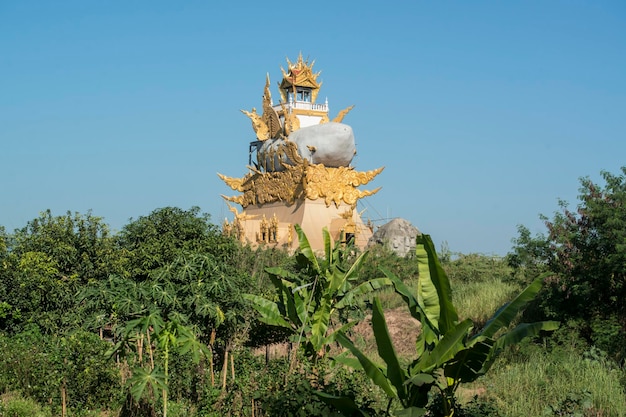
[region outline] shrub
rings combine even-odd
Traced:
[[[0,397],[0,417],[49,417],[52,415],[49,409],[43,408],[32,399],[23,398],[21,395],[13,393],[9,393]]]

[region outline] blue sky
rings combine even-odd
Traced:
[[[364,189],[382,187],[380,193],[363,201],[364,216],[381,224],[390,217],[404,217],[440,243],[445,241],[453,252],[508,253],[519,223],[536,232],[545,230],[537,215],[554,213],[559,198],[576,205],[580,176],[599,180],[601,169],[616,173],[626,162],[626,3],[622,1],[509,1],[505,2],[345,1],[290,2],[208,1],[5,1],[0,2],[0,224],[10,231],[23,226],[46,208],[63,215],[67,210],[99,215],[115,230],[159,207],[201,207],[217,223],[230,214],[220,195],[234,195],[215,175],[243,176],[246,172],[248,142],[254,138],[249,121],[239,110],[260,107],[266,72],[271,76],[273,97],[287,57],[294,61],[300,53],[314,61],[323,85],[318,100],[328,98],[332,116],[350,104],[356,106],[343,121],[354,128],[358,153],[353,165],[361,171],[386,166],[382,174]]]

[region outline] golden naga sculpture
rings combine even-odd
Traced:
[[[257,114],[256,109],[257,108],[253,108],[251,112],[244,110],[240,111],[249,117],[252,123],[253,129],[255,131],[257,139],[261,142],[270,138],[270,134],[269,129],[267,125],[263,120],[261,116]]]

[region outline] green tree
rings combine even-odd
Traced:
[[[210,254],[219,257],[221,261],[233,263],[237,255],[237,244],[233,239],[223,236],[217,226],[210,223],[210,215],[200,213],[199,207],[193,207],[188,210],[172,207],[166,207],[155,210],[146,216],[142,216],[135,220],[131,220],[120,232],[118,238],[119,245],[130,253],[129,274],[136,280],[146,280],[154,271],[172,264],[181,254],[196,253]]]
[[[82,319],[76,295],[81,288],[92,282],[97,282],[106,278],[113,273],[124,274],[125,258],[123,252],[119,251],[106,225],[102,219],[91,214],[68,213],[62,216],[55,216],[48,210],[9,237],[2,240],[9,243],[3,261],[1,284],[4,295],[13,308],[12,317],[5,317],[4,328],[19,330],[20,326],[28,322],[38,323],[46,331],[54,332],[64,329],[80,327]]]
[[[582,178],[578,206],[575,210],[570,210],[565,202],[560,202],[560,211],[555,213],[552,219],[543,216],[548,233],[532,238],[527,229],[521,227],[511,258],[512,264],[518,271],[531,268],[552,272],[542,303],[544,313],[552,317],[580,318],[588,320],[594,317],[605,317],[615,314],[622,323],[626,316],[626,305],[623,301],[626,296],[626,167],[622,167],[620,176],[603,171],[604,185],[597,185],[588,178]]]

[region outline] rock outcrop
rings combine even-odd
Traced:
[[[395,253],[399,256],[403,257],[415,250],[416,242],[416,238],[421,232],[407,220],[400,218],[396,218],[380,227],[379,227],[370,239],[367,246],[379,245],[383,245]]]

